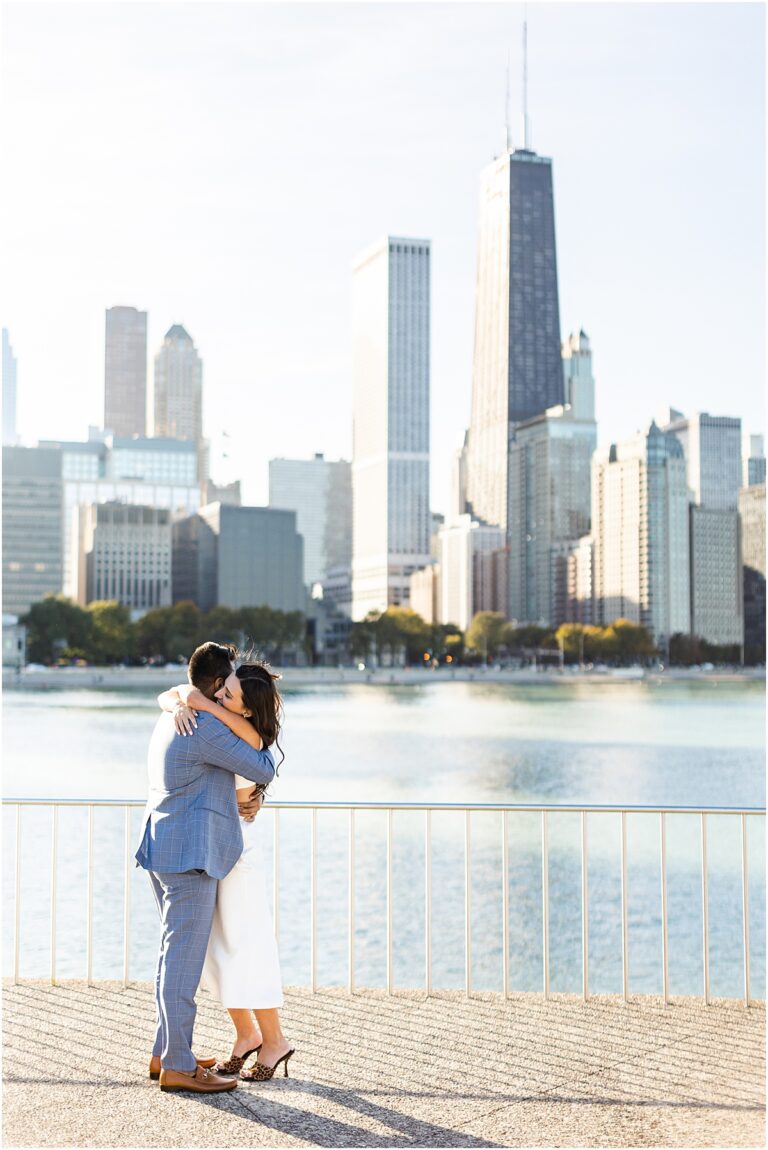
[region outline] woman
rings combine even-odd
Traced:
[[[257,822],[241,819],[244,847],[239,861],[218,886],[217,903],[202,976],[202,983],[227,1009],[237,1032],[229,1060],[215,1064],[217,1072],[237,1074],[244,1080],[268,1080],[282,1062],[287,1077],[288,1062],[294,1051],[282,1032],[278,1011],[283,1002],[278,953],[268,905],[263,863],[258,843]],[[184,684],[159,696],[162,709],[173,710],[177,731],[185,735],[194,731],[196,710],[210,712],[256,749],[278,745],[282,702],[275,685],[277,676],[261,663],[241,664],[225,681],[212,702],[196,688]],[[246,801],[253,789],[252,782],[235,774],[234,779],[237,801]],[[257,1059],[249,1069],[242,1069],[247,1058],[255,1052]]]

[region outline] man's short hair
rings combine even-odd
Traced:
[[[226,678],[232,673],[234,661],[237,657],[237,648],[231,644],[222,644],[210,641],[196,648],[189,661],[188,668],[188,676],[191,683],[206,695],[215,688],[217,680]]]

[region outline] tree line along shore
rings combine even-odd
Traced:
[[[673,635],[663,647],[656,644],[645,627],[622,618],[603,626],[566,622],[555,628],[516,625],[495,612],[478,612],[465,632],[453,624],[429,624],[412,609],[394,606],[358,622],[348,621],[334,648],[318,653],[314,629],[303,612],[284,612],[261,606],[234,609],[220,606],[204,613],[192,601],[152,609],[133,622],[128,608],[114,601],[96,601],[84,607],[63,596],[50,595],[34,605],[21,621],[27,632],[27,663],[44,667],[164,667],[167,663],[184,665],[196,646],[207,640],[237,644],[243,652],[286,668],[338,667],[370,672],[379,669],[445,668],[454,670],[492,667],[509,671],[574,665],[611,668],[634,667],[658,670],[659,666],[684,668],[706,664],[734,667],[762,662],[762,652],[742,651],[738,646],[718,647],[692,635]]]

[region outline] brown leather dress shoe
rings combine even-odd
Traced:
[[[161,1061],[160,1056],[152,1056],[149,1065],[149,1078],[156,1082],[160,1077],[161,1065]],[[196,1057],[197,1065],[207,1069],[213,1068],[216,1064],[216,1059],[213,1057],[203,1057],[205,1058]]]
[[[218,1075],[211,1070],[198,1066],[194,1074],[171,1069],[162,1069],[160,1073],[160,1090],[166,1092],[183,1090],[200,1093],[212,1093],[229,1091],[237,1087],[237,1079]]]

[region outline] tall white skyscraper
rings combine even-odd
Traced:
[[[680,443],[672,433],[663,433],[653,421],[648,430],[625,442],[597,451],[593,457],[592,492],[593,582],[595,623],[606,625],[621,617],[646,626],[656,643],[664,647],[673,633],[690,633],[690,567],[688,497],[685,460]]]
[[[147,388],[147,313],[130,306],[116,306],[106,310],[105,344],[104,427],[117,436],[130,437],[134,435],[145,436],[147,429],[146,394]]]
[[[182,325],[174,324],[166,334],[163,343],[155,358],[154,377],[154,436],[192,441],[198,444],[202,443],[202,362],[191,338]]]
[[[17,362],[10,343],[8,329],[2,328],[2,444],[8,446],[14,446],[17,442],[16,419]]]
[[[352,471],[353,509],[352,616],[359,621],[370,611],[382,611],[392,604],[408,605],[410,575],[430,562],[429,449],[430,317],[430,241],[388,236],[362,253],[353,264],[352,358],[353,362],[353,454]]]

